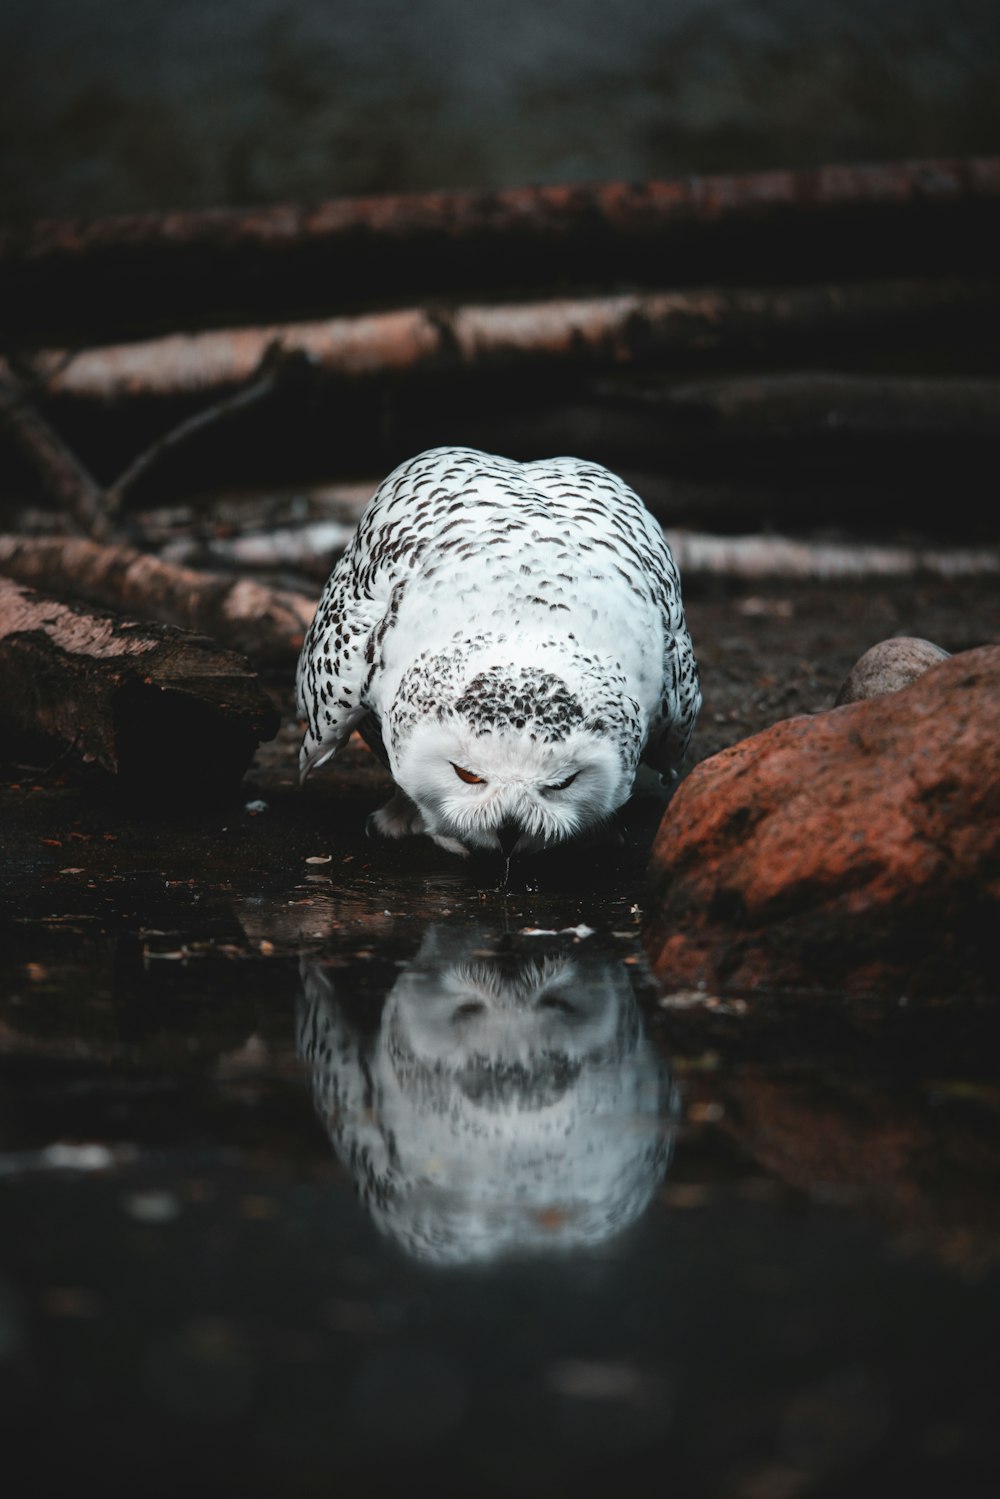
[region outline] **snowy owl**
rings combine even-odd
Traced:
[[[310,1070],[315,1105],[377,1228],[417,1258],[439,1264],[481,1263],[510,1255],[559,1253],[616,1236],[643,1213],[669,1166],[680,1098],[666,1067],[645,1035],[630,970],[617,951],[581,950],[564,939],[509,939],[488,928],[429,927],[415,958],[400,972],[384,1002],[376,1034],[352,1023],[322,962],[303,958],[297,1016],[298,1048]]]
[[[697,668],[682,606],[678,574],[660,528],[631,488],[599,464],[566,457],[522,463],[464,448],[436,448],[399,465],[380,486],[362,516],[355,537],[329,578],[303,646],[297,676],[298,711],[306,726],[300,759],[301,778],[331,759],[356,727],[388,765],[398,791],[372,818],[373,830],[390,837],[424,833],[450,851],[534,852],[600,828],[631,795],[640,761],[670,777],[687,747],[701,701]]]

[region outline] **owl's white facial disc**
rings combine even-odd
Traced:
[[[456,839],[468,847],[497,851],[501,829],[517,830],[516,848],[519,853],[539,851],[602,825],[630,794],[635,766],[623,759],[618,743],[586,730],[577,730],[555,743],[540,743],[526,734],[503,730],[473,735],[452,718],[419,725],[406,740],[392,769],[396,780],[421,809],[429,833]]]

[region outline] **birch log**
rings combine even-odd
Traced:
[[[612,368],[752,352],[754,356],[807,349],[812,359],[831,345],[865,349],[965,323],[983,325],[1000,314],[1000,284],[991,279],[940,279],[757,288],[711,288],[511,303],[403,309],[313,321],[203,331],[78,350],[44,349],[24,359],[49,396],[105,403],[198,395],[216,398],[252,378],[271,348],[327,376],[353,380],[410,374],[537,370],[547,367]]]

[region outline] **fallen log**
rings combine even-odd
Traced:
[[[257,315],[288,317],[319,307],[358,306],[361,301],[514,286],[622,281],[683,285],[739,270],[743,282],[818,279],[829,276],[974,273],[994,265],[1000,220],[1000,157],[969,157],[657,180],[345,199],[302,205],[117,216],[95,221],[46,221],[0,233],[0,291],[7,333],[35,338],[44,329],[148,329]]]
[[[324,582],[335,558],[342,553],[353,538],[355,527],[336,520],[318,520],[271,530],[251,532],[230,537],[182,538],[168,543],[161,553],[163,560],[176,564],[203,567],[210,565],[268,571],[283,568],[291,568]]]
[[[333,522],[352,532],[384,473],[363,483],[339,483],[327,485],[307,485],[297,489],[229,490],[221,494],[206,493],[178,503],[157,505],[131,514],[132,524],[140,525],[144,548],[158,553],[164,560],[191,565],[197,555],[194,549],[187,556],[167,550],[175,544],[196,549],[204,539],[236,538],[244,533],[260,533],[315,523]],[[46,529],[42,512],[23,512],[30,522],[19,528],[39,535]]]
[[[0,573],[27,585],[208,635],[246,654],[258,665],[290,665],[296,660],[315,607],[315,600],[298,593],[269,588],[253,580],[200,572],[170,564],[126,545],[102,546],[82,538],[0,536]]]
[[[130,787],[147,787],[152,798],[162,794],[209,795],[237,787],[259,742],[273,737],[281,721],[246,659],[194,634],[58,601],[0,577],[0,725],[4,759],[16,754],[63,754],[80,762],[95,763]]]
[[[672,443],[685,436],[692,441],[732,438],[829,441],[859,438],[892,441],[917,438],[1000,441],[1000,379],[956,377],[939,378],[849,374],[829,372],[800,371],[789,373],[714,378],[697,382],[616,382],[608,378],[596,384],[594,393],[611,407],[657,414],[657,428]]]
[[[774,579],[858,582],[878,578],[924,577],[957,578],[1000,574],[1000,551],[994,548],[924,547],[814,541],[769,534],[727,536],[669,527],[664,530],[684,577],[713,577],[751,580]],[[322,581],[354,535],[354,528],[335,521],[316,521],[228,538],[176,540],[163,549],[169,562],[219,565],[270,571],[289,568]]]
[[[920,548],[900,546],[812,542],[771,535],[722,536],[668,529],[664,531],[683,578],[706,576],[751,580],[777,579],[857,582],[882,578],[935,577],[952,579],[1000,574],[1000,553],[994,548]]]
[[[308,361],[318,373],[352,380],[409,374],[537,370],[547,365],[611,367],[754,352],[755,357],[806,350],[812,360],[831,347],[870,349],[966,323],[982,328],[982,319],[1000,317],[1000,285],[994,280],[923,280],[775,288],[721,288],[448,308],[417,308],[319,321],[183,334],[77,351],[43,350],[25,361],[52,397],[111,403],[130,399],[222,394],[251,379],[271,347]]]

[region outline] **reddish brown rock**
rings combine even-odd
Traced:
[[[1000,991],[996,936],[1000,910],[1000,646],[988,646],[947,659],[904,690],[809,717],[792,718],[703,762],[680,787],[662,821],[652,853],[647,945],[658,976],[671,987],[751,988],[763,985],[877,990],[889,985],[908,993],[947,992],[951,988]]]

